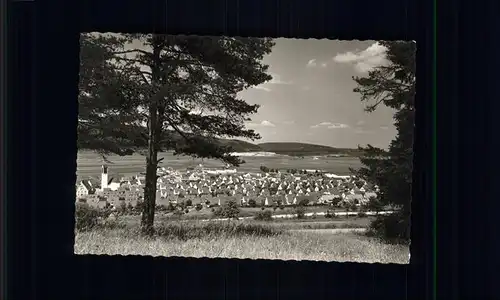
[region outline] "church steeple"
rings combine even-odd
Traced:
[[[101,189],[104,189],[108,187],[108,169],[107,165],[103,164],[102,166],[101,183]]]

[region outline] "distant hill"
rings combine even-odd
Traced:
[[[218,139],[220,144],[226,146],[231,146],[234,152],[273,152],[278,154],[296,156],[318,156],[332,154],[355,156],[359,156],[360,154],[359,150],[355,149],[336,148],[328,146],[293,142],[275,142],[255,144],[235,139]],[[173,138],[177,140],[183,140],[177,133],[172,133]]]
[[[234,152],[273,152],[278,154],[294,156],[312,156],[335,155],[360,156],[364,153],[358,149],[336,148],[328,146],[294,142],[273,142],[256,144],[235,139],[218,139],[220,144],[226,146],[231,146]],[[181,136],[175,132],[171,132],[171,138],[179,142],[183,140]],[[140,152],[146,150],[146,145],[135,148]]]
[[[312,156],[335,155],[361,156],[363,152],[356,149],[340,148],[336,148],[328,146],[312,144],[291,142],[275,142],[255,144],[233,139],[229,140],[225,139],[219,139],[219,142],[223,145],[232,147],[234,152],[272,152],[283,155],[298,156]]]
[[[269,152],[274,152],[280,154],[295,156],[309,156],[332,155],[336,154],[341,155],[358,156],[363,153],[357,149],[340,148],[336,148],[328,146],[312,144],[291,142],[272,142],[270,143],[262,143],[257,145],[264,151]]]
[[[231,139],[219,139],[219,141],[222,145],[227,146],[231,146],[234,150],[234,152],[257,152],[262,151],[262,148],[258,145],[251,143],[239,140]]]
[[[252,143],[239,140],[235,139],[218,139],[219,143],[224,146],[231,146],[234,150],[234,152],[255,152],[262,151],[260,147],[257,145]],[[183,137],[179,134],[173,131],[170,131],[171,139],[178,142],[182,143],[184,141]]]

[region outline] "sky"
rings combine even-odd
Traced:
[[[381,105],[373,112],[369,113],[364,110],[366,103],[361,102],[359,93],[352,92],[356,85],[351,76],[367,76],[367,72],[375,66],[386,63],[385,48],[374,41],[346,41],[306,39],[289,39],[279,38],[276,42],[271,54],[264,58],[264,63],[269,65],[269,72],[274,78],[269,82],[242,92],[239,96],[249,103],[261,105],[258,113],[252,116],[252,121],[246,125],[255,130],[263,137],[257,142],[296,142],[311,143],[339,147],[355,147],[368,144],[386,149],[390,142],[396,135],[393,118],[394,110]]]
[[[339,147],[355,148],[359,145],[363,146],[370,144],[377,147],[386,148],[396,135],[393,118],[394,110],[381,105],[373,112],[369,113],[364,110],[366,103],[361,102],[359,93],[352,92],[356,85],[353,76],[366,76],[373,67],[386,63],[385,48],[375,41],[343,41],[323,39],[292,39],[278,38],[272,52],[264,58],[263,63],[269,65],[269,72],[274,78],[268,82],[241,92],[238,96],[251,104],[259,104],[260,108],[257,113],[251,116],[252,121],[245,123],[247,127],[259,133],[262,138],[254,143],[275,142],[297,142],[318,144]],[[143,48],[138,42],[134,42],[125,48]]]

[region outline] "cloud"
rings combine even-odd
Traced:
[[[317,65],[316,60],[317,59],[312,59],[308,61],[307,66],[308,67],[315,67]]]
[[[289,85],[293,83],[290,81],[286,81],[282,80],[278,74],[273,73],[269,73],[272,77],[273,78],[269,81],[257,86],[254,86],[253,88],[261,90],[268,92],[270,92],[273,90],[268,86],[271,85]]]
[[[361,126],[365,124],[365,121],[361,120],[356,123],[357,126]]]
[[[272,73],[270,73],[268,74],[272,76],[272,79],[268,82],[266,83],[271,84],[281,84],[288,85],[293,83],[290,81],[285,81],[281,79],[281,78],[278,74]]]
[[[327,67],[327,62],[319,63],[318,63],[316,59],[313,59],[309,60],[306,66],[309,67],[314,67],[321,66],[323,68]]]
[[[349,125],[340,123],[337,123],[333,124],[327,127],[330,129],[342,129],[349,128]]]
[[[380,129],[384,130],[388,130],[390,128],[387,126],[380,126]]]
[[[259,86],[255,86],[254,88],[260,90],[262,90],[268,92],[272,91],[271,89],[262,85],[257,85]]]
[[[387,48],[379,43],[375,42],[367,48],[365,50],[352,52],[351,51],[337,54],[333,59],[336,63],[349,63],[354,65],[354,69],[358,72],[363,73],[370,71],[375,67],[383,65],[387,62],[386,55]]]
[[[263,122],[257,123],[247,123],[246,125],[249,127],[275,127],[275,123],[274,125],[272,122],[265,120],[261,121]]]
[[[350,51],[344,53],[338,54],[333,58],[334,61],[340,63],[347,63],[357,61],[359,58],[359,56]]]
[[[303,86],[301,89],[304,91],[308,91],[312,89],[308,86]]]
[[[323,122],[320,123],[312,126],[310,128],[316,129],[317,128],[324,127],[322,128],[326,127],[329,129],[342,129],[349,128],[349,125],[341,123]]]
[[[283,124],[287,125],[291,125],[295,124],[295,121],[284,121]]]
[[[274,124],[269,121],[265,120],[261,122],[260,125],[266,127],[275,127],[275,124]]]
[[[321,122],[321,123],[311,126],[311,128],[319,128],[319,127],[332,125],[332,123],[330,122]]]

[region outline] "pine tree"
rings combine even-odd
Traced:
[[[88,149],[98,151],[105,159],[106,154],[112,153],[122,155],[132,154],[134,146],[145,146],[144,142],[139,138],[124,137],[123,132],[137,133],[142,129],[133,122],[137,117],[134,109],[126,106],[124,100],[138,95],[134,82],[129,80],[128,76],[122,76],[115,67],[112,60],[113,56],[113,48],[124,42],[116,37],[110,37],[105,40],[94,35],[87,33],[80,36],[80,58],[79,91],[78,99],[79,103],[78,138],[77,144],[79,149]]]
[[[113,93],[113,103],[119,102],[120,116],[113,119],[111,114],[106,114],[106,119],[118,120],[124,125],[112,128],[120,134],[115,145],[120,148],[127,145],[129,149],[142,144],[147,145],[146,158],[146,174],[143,210],[141,224],[144,233],[151,234],[153,231],[158,160],[158,151],[173,150],[175,154],[186,154],[195,157],[216,158],[236,166],[244,162],[238,158],[230,155],[232,148],[219,143],[217,137],[243,137],[253,140],[261,137],[253,131],[245,129],[244,122],[250,120],[248,116],[256,112],[259,106],[248,104],[237,96],[238,92],[272,79],[266,72],[269,67],[260,63],[264,55],[270,53],[273,43],[271,39],[214,37],[126,34],[115,36],[100,36],[97,40],[111,54],[112,76],[122,89],[120,93]],[[133,40],[143,45],[139,48],[126,49],[126,45]]]
[[[359,148],[365,151],[365,155],[360,159],[364,167],[355,172],[361,177],[378,185],[380,189],[379,200],[383,205],[394,205],[400,208],[399,214],[389,216],[380,216],[372,223],[372,227],[378,235],[389,240],[410,240],[410,230],[411,189],[412,181],[414,116],[415,110],[414,106],[415,88],[415,66],[416,44],[413,42],[393,41],[379,43],[387,48],[386,55],[389,64],[377,67],[368,73],[367,77],[353,77],[358,85],[353,91],[360,93],[362,101],[375,101],[366,106],[366,112],[372,112],[381,104],[385,105],[396,110],[394,117],[397,134],[396,138],[390,143],[388,151],[369,145],[365,148]]]

